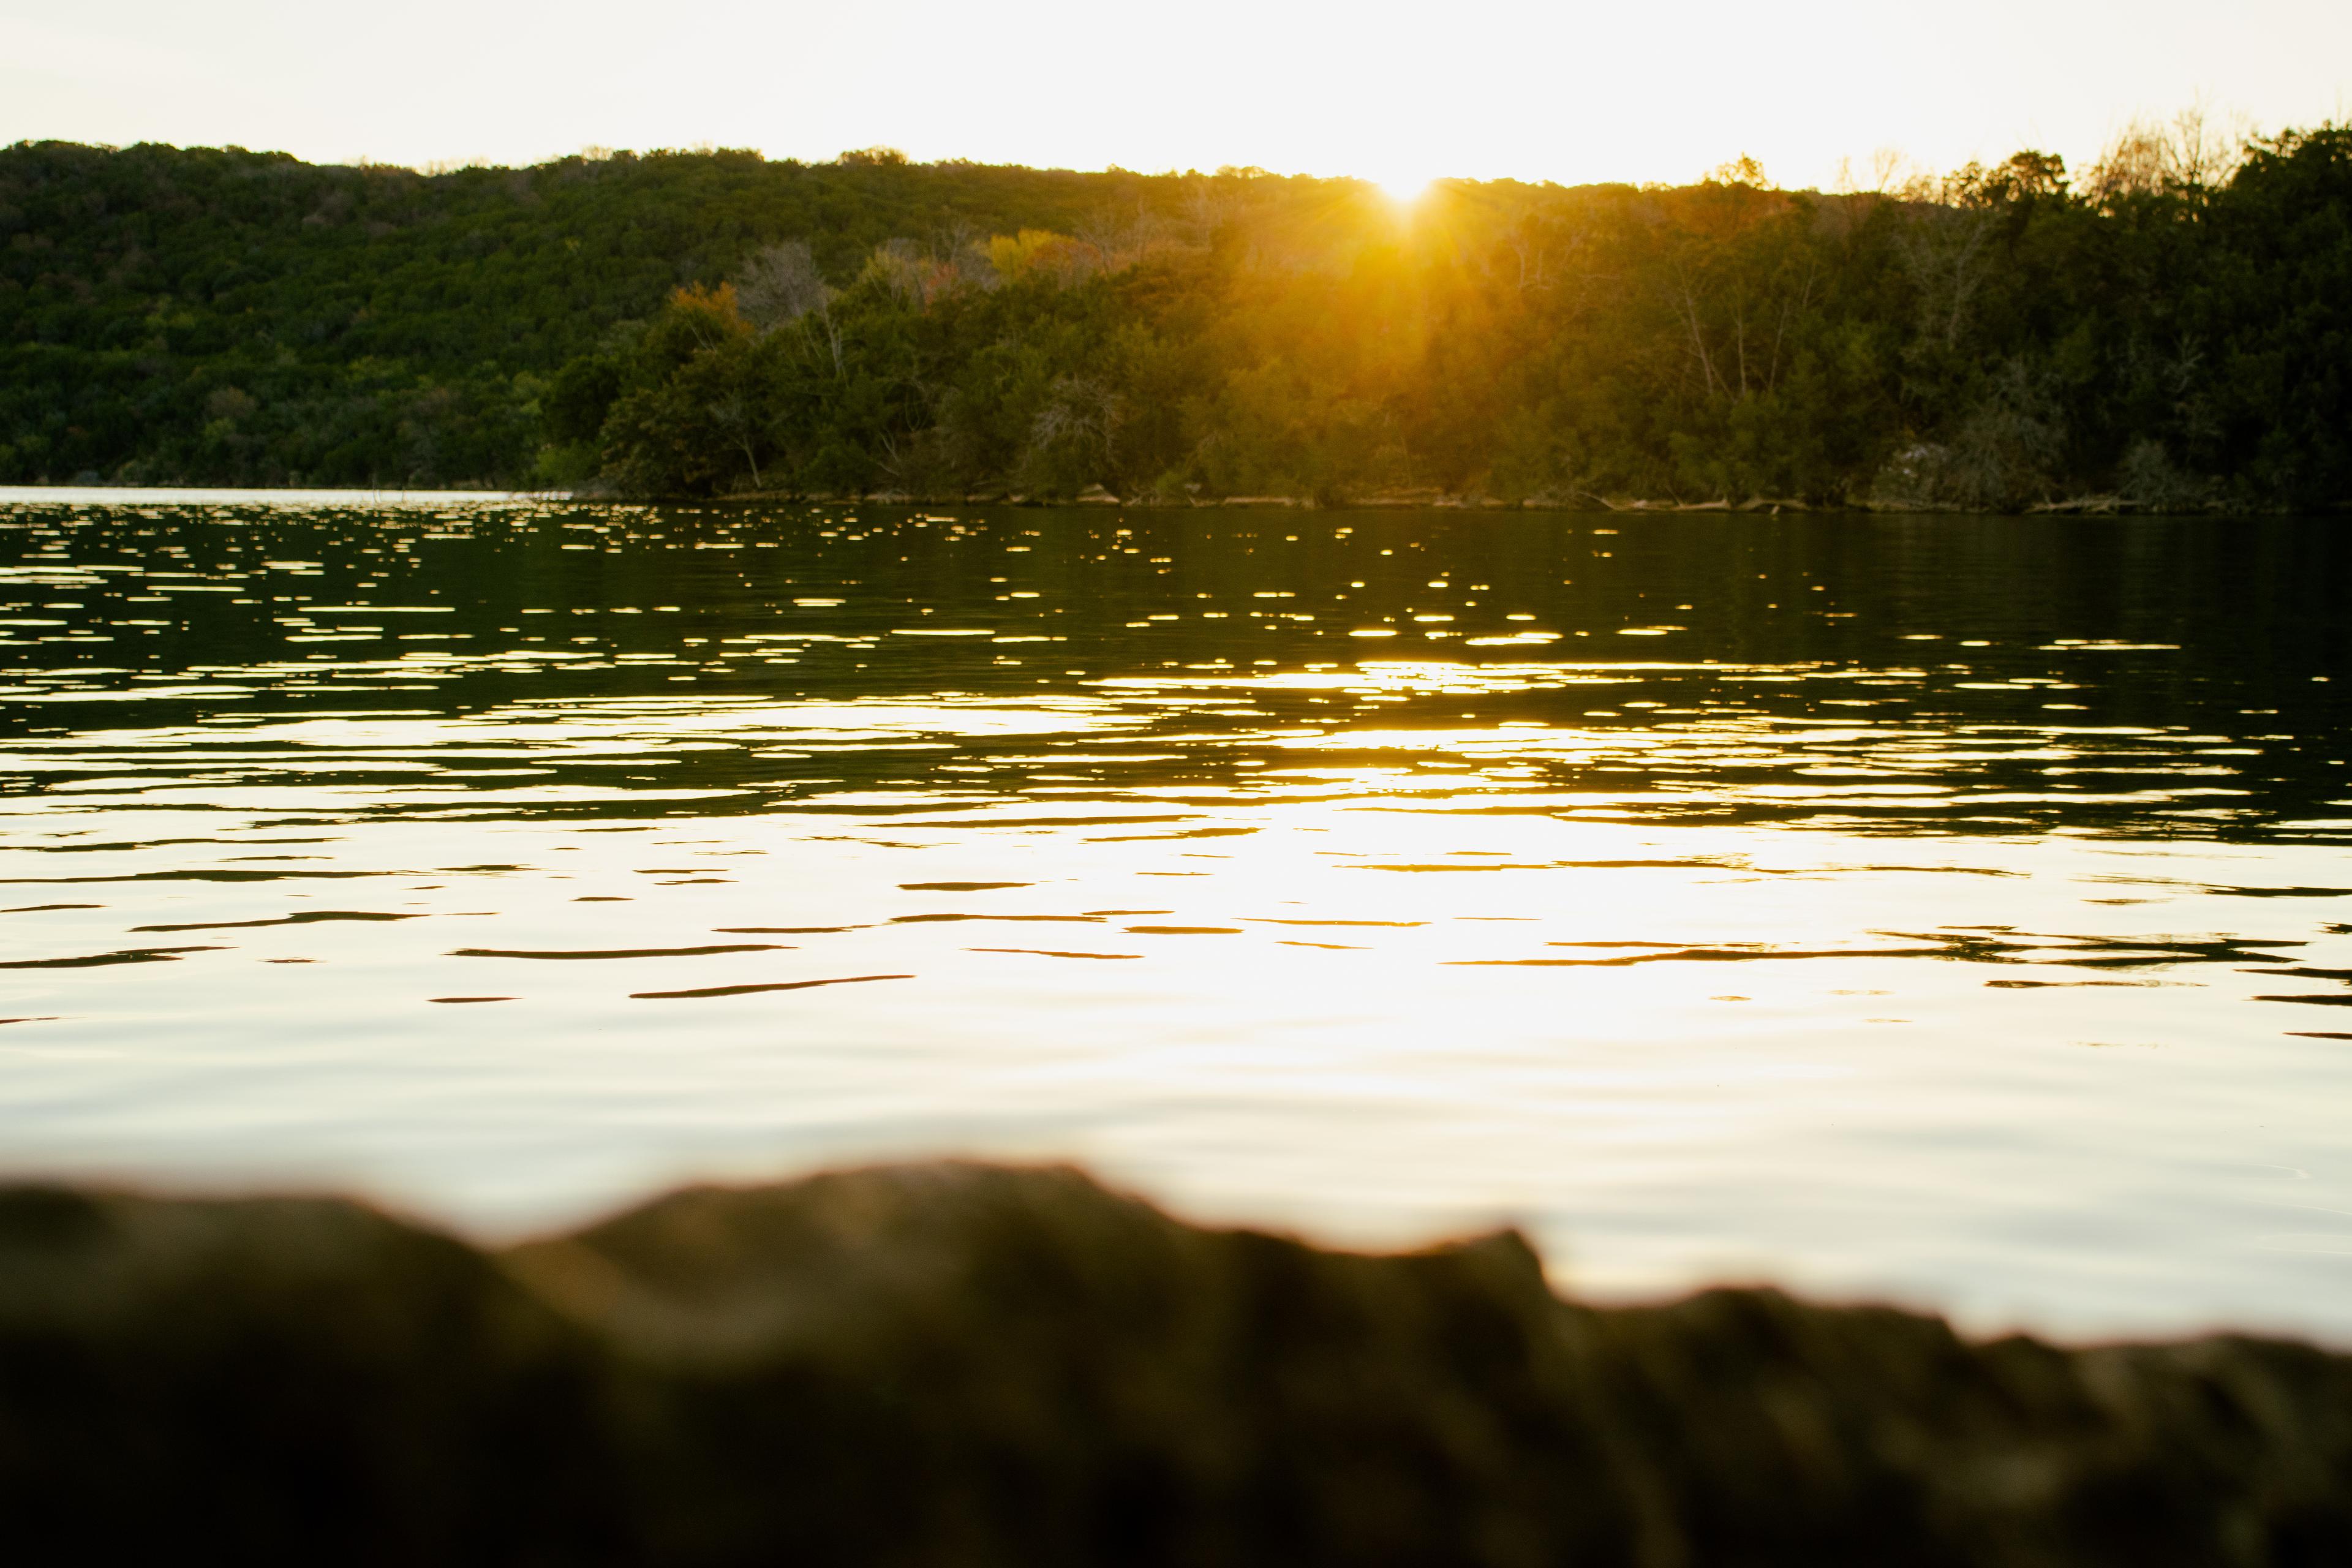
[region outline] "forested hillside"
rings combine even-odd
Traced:
[[[570,158],[526,170],[468,169],[428,176],[404,168],[311,166],[282,154],[145,145],[117,150],[45,142],[0,149],[0,480],[421,485],[528,482],[541,442],[537,403],[547,376],[619,323],[654,314],[677,286],[721,279],[762,246],[798,237],[837,275],[855,276],[867,253],[895,235],[1071,226],[1139,183],[1134,177],[961,165],[914,165],[884,153],[811,167],[730,152]]]
[[[527,170],[332,169],[239,152],[19,145],[0,155],[0,481],[596,485],[639,495],[763,492],[1129,498],[1465,496],[1570,505],[1641,499],[2009,509],[2090,498],[2152,509],[2336,507],[2352,499],[2352,132],[2336,126],[2221,148],[2191,121],[2129,134],[2078,177],[2043,153],[1842,195],[1780,190],[1747,162],[1680,189],[1451,182],[1403,207],[1366,184],[1237,172],[1151,176],[909,163],[878,153],[810,166],[729,153],[573,158]]]

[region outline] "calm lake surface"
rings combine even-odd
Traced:
[[[1076,1158],[1186,1213],[1386,1246],[1507,1221],[1528,1229],[1568,1289],[1616,1298],[1741,1275],[2073,1334],[2176,1331],[2225,1321],[2352,1340],[2352,542],[2344,521],[1568,516],[1428,512],[643,508],[517,502],[0,502],[0,1165],[205,1187],[331,1184],[495,1236],[570,1221],[668,1182],[939,1152]]]

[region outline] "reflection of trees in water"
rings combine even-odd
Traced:
[[[2329,610],[2352,563],[2326,524],[2022,521],[1952,528],[1927,521],[1637,519],[1612,535],[1580,521],[1399,513],[824,512],[618,508],[523,510],[419,523],[397,513],[164,523],[130,512],[30,519],[5,538],[58,566],[144,563],[275,590],[174,595],[170,632],[144,637],[134,574],[85,572],[59,636],[106,629],[110,644],[28,643],[9,652],[19,675],[58,690],[174,690],[138,703],[139,727],[204,723],[203,766],[240,778],[239,735],[310,714],[412,714],[433,728],[432,777],[457,811],[588,816],[842,809],[864,815],[1004,798],[1047,771],[1072,803],[1202,790],[1270,801],[1360,788],[1538,812],[1562,791],[1617,803],[1645,818],[1834,820],[1864,834],[2088,829],[2210,837],[2340,816],[2346,634]],[[6,731],[56,757],[105,752],[122,704],[11,703]],[[255,763],[251,776],[343,787],[364,776],[372,742],[323,742],[319,771],[285,753]],[[516,789],[512,770],[617,794],[466,805],[464,788]],[[369,604],[451,605],[431,617],[311,613]],[[369,642],[289,643],[358,625],[387,628]],[[18,791],[85,773],[19,773]],[[1473,644],[1535,629],[1552,642]],[[290,577],[262,564],[318,563]]]

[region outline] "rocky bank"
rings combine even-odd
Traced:
[[[1715,1290],[1657,1308],[1594,1309],[1555,1298],[1528,1247],[1508,1233],[1400,1257],[1339,1254],[1272,1235],[1191,1227],[1072,1171],[949,1163],[848,1172],[772,1187],[688,1189],[573,1235],[491,1253],[346,1201],[177,1200],[39,1185],[0,1189],[0,1527],[14,1562],[364,1564],[1256,1565],[1917,1566],[2352,1564],[2352,1358],[2255,1338],[2068,1351],[2021,1338],[1970,1343],[1937,1319],[1886,1309],[1813,1307],[1769,1290]]]

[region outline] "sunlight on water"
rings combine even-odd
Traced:
[[[2352,793],[2342,600],[2352,556],[2333,521],[1502,517],[1416,513],[647,509],[447,500],[395,508],[168,504],[139,496],[1,507],[0,1148],[12,1169],[196,1184],[345,1184],[499,1233],[566,1221],[667,1180],[940,1152],[1079,1158],[1189,1212],[1385,1245],[1507,1220],[1528,1227],[1573,1289],[1618,1296],[1738,1274],[2072,1331],[2170,1330],[2219,1321],[2352,1335],[2352,1172],[2341,1130],[2352,1071]]]

